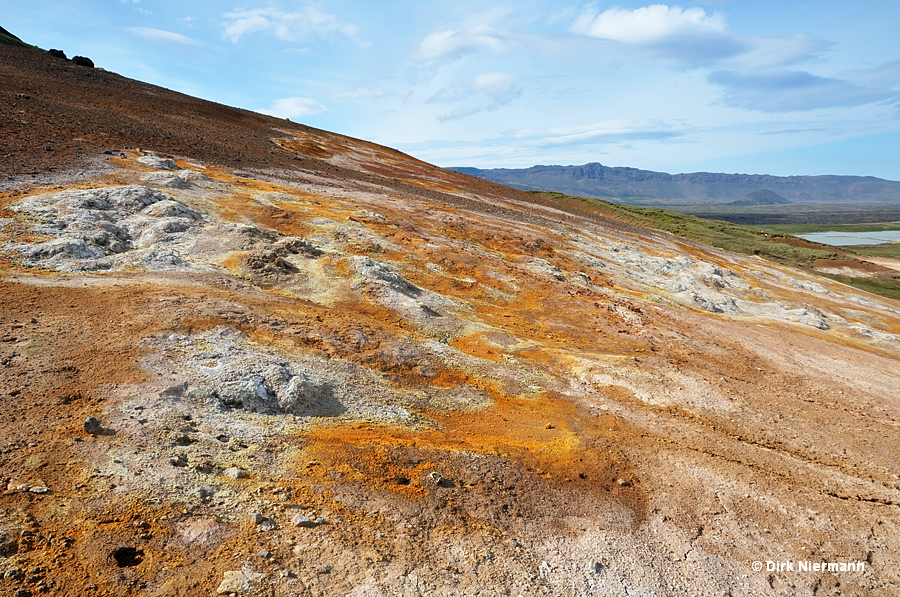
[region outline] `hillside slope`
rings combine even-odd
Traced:
[[[766,175],[708,173],[670,174],[629,168],[603,166],[597,162],[576,166],[535,166],[523,169],[484,169],[457,167],[455,171],[526,190],[554,191],[572,195],[601,198],[641,198],[680,199],[687,203],[729,202],[742,200],[747,196],[760,191],[769,191],[793,202],[844,203],[900,203],[900,183],[871,177],[845,176],[799,176],[781,177]]]
[[[900,304],[755,256],[738,255],[604,215],[588,204],[532,195],[430,165],[383,146],[188,97],[102,71],[76,67],[36,51],[0,46],[0,115],[3,171],[0,206],[0,447],[0,583],[5,594],[114,595],[743,595],[895,595],[900,589],[900,482],[895,475],[900,411]],[[770,560],[844,563],[844,571],[768,571],[753,564]]]

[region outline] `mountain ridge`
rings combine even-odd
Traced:
[[[821,175],[811,176],[801,175],[782,177],[772,175],[700,172],[672,174],[627,167],[609,167],[596,162],[582,165],[538,165],[523,169],[454,167],[448,169],[526,190],[556,191],[567,194],[609,199],[650,198],[673,200],[681,199],[690,203],[715,203],[741,200],[756,191],[769,190],[792,202],[809,203],[900,203],[900,182],[868,176]]]

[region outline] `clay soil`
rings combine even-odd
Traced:
[[[900,443],[900,304],[816,276],[599,217],[583,206],[564,205],[432,166],[389,148],[197,99],[26,49],[0,46],[0,422],[0,593],[12,595],[747,595],[894,595],[900,592]],[[203,217],[173,240],[187,265],[164,267],[140,260],[93,271],[77,260],[35,261],[26,250],[48,240],[50,215],[21,207],[36,196],[128,186],[156,187]],[[265,413],[235,407],[217,394],[191,392],[235,360],[287,363],[329,391],[326,402]],[[852,563],[861,569],[797,572],[800,562]],[[302,238],[316,250],[277,254],[278,241]],[[181,170],[202,173],[201,181],[178,188],[167,175]],[[89,436],[81,427],[89,415],[101,420],[102,432]],[[766,562],[792,562],[794,570],[766,570]],[[172,159],[178,170],[161,170],[153,156]]]

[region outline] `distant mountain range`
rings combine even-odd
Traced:
[[[889,203],[900,204],[900,183],[872,177],[826,175],[820,176],[782,176],[710,173],[670,174],[624,167],[609,167],[595,162],[579,166],[551,166],[539,165],[524,169],[483,169],[464,167],[449,168],[455,171],[525,190],[555,191],[571,195],[621,200],[629,203],[639,199],[655,199],[668,203],[702,204],[739,202],[744,205],[754,205],[792,202],[811,203]]]

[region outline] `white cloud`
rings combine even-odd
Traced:
[[[326,112],[328,108],[313,99],[300,97],[291,97],[279,99],[273,102],[272,107],[266,110],[260,110],[260,113],[281,118],[297,118],[309,115]]]
[[[358,38],[358,27],[340,20],[335,16],[325,12],[311,4],[305,4],[301,10],[294,12],[286,12],[275,8],[245,9],[237,9],[223,16],[230,22],[225,26],[224,35],[235,44],[243,36],[258,33],[271,34],[278,39],[286,41],[293,41],[312,35],[317,35],[323,39],[338,34],[362,43]]]
[[[365,88],[342,88],[332,90],[331,97],[335,99],[348,99],[369,98],[382,97],[385,93],[380,90],[376,90]]]
[[[470,89],[474,92],[483,92],[497,100],[501,100],[507,97],[516,91],[516,87],[515,78],[509,74],[493,72],[491,73],[484,73],[477,75],[470,85]]]
[[[200,45],[198,41],[180,34],[168,31],[158,29],[143,27],[130,27],[129,31],[145,39],[156,42],[162,42],[193,46]]]
[[[764,112],[789,112],[844,107],[855,107],[885,101],[898,101],[898,92],[882,86],[861,86],[845,80],[823,77],[800,71],[782,71],[747,74],[731,71],[717,71],[710,74],[709,81],[724,88],[726,93],[721,102],[726,105]]]
[[[723,14],[710,14],[701,8],[687,8],[655,4],[632,10],[612,8],[599,13],[593,5],[588,5],[574,21],[570,29],[575,34],[616,43],[631,48],[640,56],[680,62],[691,67],[700,67],[718,63],[728,63],[730,67],[753,67],[780,66],[808,59],[832,45],[821,38],[801,34],[788,36],[747,36],[728,31]]]
[[[514,76],[504,73],[493,72],[478,74],[473,80],[466,82],[460,82],[449,88],[442,89],[426,101],[426,103],[451,103],[462,102],[467,104],[437,117],[440,122],[460,119],[484,111],[494,110],[509,103],[521,95],[522,90],[518,85]]]
[[[576,20],[573,26],[574,32],[597,38],[606,39],[628,44],[649,44],[662,42],[676,37],[691,36],[703,36],[725,32],[725,24],[723,16],[718,14],[709,15],[701,8],[684,9],[679,6],[670,7],[665,5],[658,4],[631,10],[616,8],[611,8],[599,14],[591,6],[583,11]]]
[[[510,138],[527,140],[529,144],[535,144],[540,146],[551,145],[577,144],[603,142],[615,142],[633,140],[663,140],[681,137],[685,134],[665,124],[651,121],[637,121],[625,118],[621,118],[570,127],[554,127],[534,129],[519,129],[509,133]]]
[[[458,31],[450,30],[433,33],[425,37],[412,54],[414,58],[422,60],[429,60],[451,55],[456,55],[476,50],[500,51],[510,44],[509,36],[486,25],[478,25]]]

